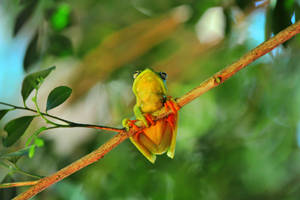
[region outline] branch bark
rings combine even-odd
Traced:
[[[237,72],[245,67],[260,57],[266,54],[279,45],[283,43],[300,32],[300,20],[298,22],[290,26],[284,30],[279,33],[275,36],[257,47],[246,54],[237,61],[220,71],[215,74],[203,82],[197,87],[192,90],[176,100],[179,106],[182,107],[189,103],[204,93],[215,87],[219,85],[232,76]],[[126,139],[136,133],[132,128],[129,132],[122,131],[116,135],[107,142],[94,151],[80,159],[74,162],[68,166],[49,176],[42,179],[35,185],[24,192],[17,196],[14,200],[24,200],[29,199],[50,186],[55,183],[63,179],[81,169],[97,161]],[[167,112],[164,108],[159,111],[155,113],[156,120],[160,119],[171,113]]]

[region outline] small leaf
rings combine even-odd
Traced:
[[[37,146],[33,145],[32,145],[29,150],[29,155],[28,153],[29,158],[32,158],[34,156],[35,152],[35,147]]]
[[[54,66],[47,69],[30,74],[26,76],[22,84],[22,88],[21,92],[23,100],[24,103],[33,90],[39,86],[41,82],[41,80],[45,79],[50,73],[51,71],[55,69],[55,66]]]
[[[9,110],[7,109],[5,110],[0,110],[0,121],[2,119]]]
[[[71,10],[70,5],[69,5],[65,3],[58,6],[58,7],[51,17],[50,21],[52,26],[54,30],[59,31],[63,30],[64,28],[68,26],[70,22],[70,18]]]
[[[47,53],[52,55],[57,56],[63,57],[71,55],[73,52],[73,45],[71,40],[67,37],[61,34],[54,34],[49,37],[50,45],[47,50]]]
[[[36,138],[34,142],[37,147],[41,147],[44,146],[44,141],[40,138]]]
[[[3,139],[3,145],[7,147],[12,145],[13,144],[23,135],[27,128],[30,124],[32,120],[33,120],[35,116],[24,116],[13,120],[9,122],[5,125],[4,129],[8,134],[8,136],[7,137]]]
[[[16,15],[14,30],[14,36],[20,32],[18,31],[24,31],[25,27],[26,27],[26,23],[29,23],[30,20],[32,20],[33,13],[35,13],[36,8],[37,10],[38,1],[32,0],[26,0],[26,1],[22,3],[21,2],[19,3],[24,4],[20,7],[22,8],[21,13],[20,11],[17,17]]]
[[[47,111],[58,106],[68,99],[68,98],[71,94],[72,93],[72,89],[68,87],[64,86],[59,86],[51,91],[49,95],[47,100],[47,104],[46,111]]]
[[[37,32],[27,47],[25,55],[23,62],[23,66],[26,72],[28,71],[31,66],[41,58],[41,54],[42,54],[40,49],[39,42],[39,41],[40,38],[38,30]]]
[[[26,146],[28,146],[31,142],[32,140],[36,138],[39,134],[48,129],[46,127],[42,127],[40,128],[33,133],[28,139],[25,145]]]

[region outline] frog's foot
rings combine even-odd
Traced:
[[[136,125],[135,122],[138,120],[128,120],[127,123],[128,124],[131,129],[132,127],[135,131],[139,131],[141,128]]]
[[[128,132],[130,128],[132,128],[136,131],[135,136],[138,137],[139,135],[139,134],[143,132],[143,129],[139,127],[134,123],[139,120],[134,120],[124,119],[122,123],[123,123],[123,125],[126,129]]]
[[[177,113],[180,108],[179,106],[172,97],[167,97],[167,99],[164,105],[167,111],[169,110],[173,110],[171,111],[175,114],[177,114]]]
[[[135,128],[133,129],[138,130],[140,129],[136,124],[135,126],[135,122],[138,120],[131,120],[127,118],[125,118],[124,120],[123,118],[122,124],[124,128],[125,126],[126,131],[129,131],[130,128]]]
[[[152,119],[152,115],[148,113],[147,112],[144,116],[147,121],[147,126],[148,124],[147,128],[150,124],[150,126],[155,125],[155,121]]]

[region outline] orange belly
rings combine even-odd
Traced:
[[[171,125],[168,123],[166,119],[162,119],[158,121],[157,120],[156,124],[150,127],[143,130],[143,133],[139,134],[139,138],[138,139],[140,143],[141,144],[148,149],[151,153],[156,154],[162,154],[166,152],[169,148],[171,143],[172,135],[173,133]]]

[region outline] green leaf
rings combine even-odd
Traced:
[[[30,67],[32,67],[34,63],[38,61],[42,56],[41,55],[42,53],[39,47],[39,41],[41,37],[39,33],[40,33],[38,30],[37,32],[33,38],[31,40],[28,46],[27,47],[24,59],[23,65],[26,72],[28,71]]]
[[[46,111],[47,111],[58,106],[68,99],[68,98],[71,94],[72,93],[72,89],[68,87],[64,86],[59,86],[51,91],[49,95],[47,100],[47,104]]]
[[[30,74],[26,76],[22,84],[22,88],[21,92],[24,104],[28,97],[34,89],[39,87],[39,86],[45,78],[49,75],[51,71],[55,69],[55,66],[54,66],[47,69]]]
[[[40,138],[36,138],[34,142],[37,147],[40,147],[44,146],[44,140],[43,140]]]
[[[55,12],[53,14],[50,20],[52,26],[56,31],[60,31],[64,29],[70,22],[71,6],[65,3],[60,5],[59,5]]]
[[[32,158],[34,156],[35,152],[35,147],[37,146],[33,145],[32,145],[29,150],[29,155],[28,153],[29,158]]]
[[[71,55],[73,52],[73,48],[72,41],[67,37],[61,34],[54,34],[49,37],[50,45],[47,50],[47,53],[55,56],[59,56],[62,57]]]
[[[244,10],[252,6],[253,6],[254,2],[251,0],[236,0],[236,4],[242,9]]]
[[[40,128],[33,133],[28,139],[25,146],[28,146],[31,142],[32,140],[36,138],[39,134],[48,129],[46,127],[42,127]]]
[[[34,118],[36,116],[24,116],[13,120],[9,122],[5,125],[4,129],[8,134],[8,136],[7,137],[3,139],[3,145],[7,147],[12,145],[13,144],[23,135],[27,128],[30,124]]]
[[[3,110],[0,110],[0,121],[2,119],[9,110],[7,109]]]

